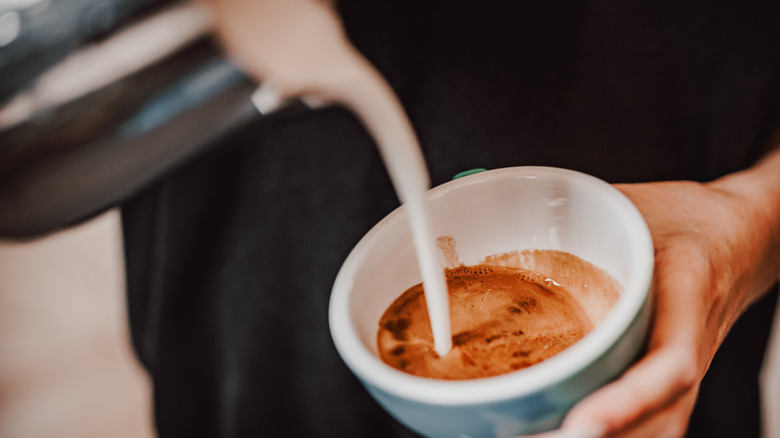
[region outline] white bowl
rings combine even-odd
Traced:
[[[508,437],[557,428],[569,408],[587,395],[620,375],[635,359],[644,342],[650,315],[649,295],[653,272],[654,253],[651,237],[645,221],[630,200],[614,187],[592,176],[565,169],[541,167],[514,167],[481,172],[449,182],[430,190],[428,203],[435,235],[453,237],[461,264],[476,264],[491,255],[529,249],[561,250],[575,255],[607,271],[623,286],[620,297],[602,321],[584,338],[552,358],[525,369],[498,376],[474,380],[446,381],[409,375],[384,364],[377,354],[376,338],[379,318],[392,301],[410,286],[422,282],[403,205],[387,216],[366,234],[346,259],[335,281],[330,302],[329,317],[332,336],[340,356],[378,402],[397,419],[422,435],[437,437]]]

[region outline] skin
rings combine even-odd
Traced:
[[[780,271],[780,149],[776,148],[752,168],[704,184],[682,181],[624,185],[616,186],[636,204],[646,219],[654,239],[656,254],[655,316],[647,354],[618,380],[587,397],[569,413],[560,431],[534,436],[538,438],[572,437],[681,437],[685,434],[701,383],[714,355],[734,323],[749,306],[761,297],[776,280]]]
[[[618,380],[606,386],[585,399],[570,412],[560,431],[539,435],[535,438],[572,437],[680,437],[685,434],[701,381],[722,341],[740,315],[777,280],[780,269],[780,147],[780,135],[775,137],[765,158],[752,167],[708,183],[680,181],[622,185],[616,186],[635,203],[647,221],[653,237],[656,251],[655,314],[647,354]],[[216,12],[216,29],[229,54],[258,79],[263,80],[266,66],[255,51],[260,35],[253,35],[253,9],[264,3],[228,0],[210,0]]]

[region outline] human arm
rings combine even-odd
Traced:
[[[624,185],[618,186],[637,206],[647,220],[656,248],[655,318],[646,354],[618,380],[596,392],[574,407],[565,420],[562,428],[563,436],[602,437],[679,437],[685,434],[701,381],[724,338],[740,315],[776,281],[780,268],[780,141],[774,140],[772,151],[751,168],[704,184],[683,181]]]

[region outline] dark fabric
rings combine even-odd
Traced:
[[[156,420],[161,437],[210,436],[401,437],[414,435],[383,412],[341,362],[330,339],[326,317],[330,288],[344,257],[365,232],[399,204],[374,145],[354,117],[341,108],[331,108],[300,114],[278,114],[242,131],[210,153],[151,188],[123,207],[133,343],[153,378]],[[779,4],[767,2],[710,2],[703,4],[668,2],[459,2],[398,0],[390,2],[339,1],[350,37],[396,88],[417,130],[436,185],[465,169],[548,164],[580,170],[614,183],[675,179],[708,180],[752,163],[776,120],[780,97]],[[690,436],[755,436],[758,429],[756,367],[762,355],[772,303],[765,301],[730,334],[705,381]]]
[[[710,368],[703,380],[696,407],[692,415],[688,437],[761,437],[761,401],[756,380],[761,368],[773,317],[777,303],[777,288],[775,287],[767,296],[750,308],[734,326],[714,358]]]

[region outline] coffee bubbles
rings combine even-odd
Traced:
[[[616,283],[605,284],[611,290],[598,292],[599,300],[594,300],[592,295],[583,298],[581,291],[591,287],[573,287],[575,293],[548,275],[514,266],[501,266],[496,263],[450,268],[446,272],[450,301],[453,349],[442,358],[435,352],[422,284],[418,284],[408,289],[389,306],[379,321],[377,343],[380,357],[387,364],[402,371],[419,376],[451,380],[483,378],[507,373],[529,367],[557,354],[582,338],[594,327],[605,307],[609,308],[619,292]],[[575,261],[579,268],[601,274],[597,268],[570,254],[553,251],[536,251],[530,254],[535,261]],[[490,257],[492,261],[517,260],[516,256],[511,254],[504,257]]]

